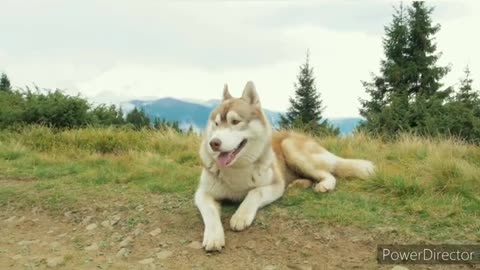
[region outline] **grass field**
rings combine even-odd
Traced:
[[[377,174],[369,180],[340,179],[336,191],[326,194],[317,194],[310,190],[289,189],[283,198],[269,207],[260,211],[268,214],[265,222],[279,211],[285,212],[288,217],[325,227],[347,227],[374,234],[388,232],[390,239],[401,241],[411,240],[471,243],[480,242],[480,147],[453,140],[426,139],[405,135],[395,142],[385,142],[360,134],[351,137],[339,138],[318,138],[319,142],[332,152],[340,156],[370,159],[377,165]],[[192,202],[201,167],[197,153],[200,140],[199,136],[153,131],[136,131],[120,129],[99,129],[91,128],[58,132],[42,127],[33,127],[15,131],[0,131],[0,211],[29,211],[34,208],[40,208],[52,217],[61,216],[66,212],[99,203],[104,204],[121,200],[124,208],[153,204],[149,201],[150,195],[168,196],[182,202],[189,219],[195,220],[195,224],[202,224]],[[139,223],[143,222],[142,216],[130,216],[126,222],[132,229]],[[227,215],[234,212],[234,205],[226,209]],[[262,225],[262,221],[258,221],[255,226]],[[195,229],[201,233],[201,226]]]
[[[370,180],[340,179],[337,191],[327,194],[316,194],[311,191],[292,190],[275,206],[290,209],[292,213],[305,216],[315,221],[371,228],[379,226],[391,226],[400,231],[434,239],[462,239],[466,237],[480,238],[480,148],[450,140],[438,141],[406,136],[394,143],[386,143],[360,135],[341,139],[333,138],[318,139],[322,144],[337,155],[362,158],[373,160],[378,168],[377,175]],[[0,136],[0,178],[27,182],[31,185],[13,186],[0,186],[0,206],[28,207],[34,205],[53,211],[64,211],[97,197],[107,198],[122,195],[137,200],[145,193],[170,193],[191,198],[196,186],[201,168],[197,153],[200,138],[194,135],[179,135],[173,132],[136,131],[109,129],[89,129],[65,131],[56,133],[47,128],[27,128],[18,133],[3,132]]]

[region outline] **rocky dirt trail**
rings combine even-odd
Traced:
[[[0,208],[0,269],[200,269],[326,269],[472,269],[466,266],[445,267],[429,266],[410,266],[406,268],[377,265],[375,258],[376,243],[384,243],[388,238],[388,231],[365,232],[357,229],[314,225],[307,220],[292,219],[286,211],[260,211],[254,226],[243,232],[234,232],[228,229],[228,222],[231,214],[224,212],[223,221],[226,231],[227,247],[221,253],[205,253],[201,247],[203,224],[191,200],[180,201],[164,196],[152,195],[147,206],[124,201],[108,202],[92,202],[89,207],[55,213],[37,208],[20,210],[7,207]]]

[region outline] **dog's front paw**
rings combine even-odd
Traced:
[[[204,247],[206,251],[221,251],[221,250],[225,245],[225,238],[223,230],[217,230],[209,231],[205,230],[203,242],[202,246]]]
[[[230,221],[230,226],[232,230],[237,231],[241,231],[245,229],[251,225],[254,219],[255,215],[246,213],[240,212],[237,211],[232,217]]]

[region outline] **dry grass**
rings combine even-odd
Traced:
[[[311,222],[373,229],[379,227],[388,228],[404,237],[479,241],[480,237],[480,148],[452,139],[429,139],[405,135],[395,142],[386,142],[361,134],[343,138],[319,138],[320,143],[339,156],[371,159],[377,166],[377,175],[370,180],[340,179],[336,192],[318,195],[310,191],[289,190],[284,198],[265,210],[287,209],[294,216],[308,218]],[[128,201],[142,201],[146,193],[167,193],[186,198],[192,197],[201,168],[197,153],[200,137],[193,135],[180,135],[171,131],[162,132],[145,130],[139,131],[124,129],[101,129],[91,128],[58,132],[42,127],[33,127],[14,132],[0,131],[0,180],[0,207],[28,208],[34,205],[42,207],[54,213],[80,207],[100,197],[106,202],[110,198],[124,197]]]

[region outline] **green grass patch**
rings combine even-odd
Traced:
[[[304,218],[316,223],[374,229],[380,227],[390,227],[399,233],[432,239],[480,240],[480,147],[451,140],[432,140],[403,135],[397,142],[386,142],[358,134],[351,137],[318,139],[324,146],[335,154],[348,158],[365,158],[374,161],[378,170],[375,176],[367,180],[351,179],[338,179],[337,189],[333,192],[319,195],[311,190],[289,189],[279,201],[261,211],[273,215],[276,209],[287,210],[290,216]],[[87,206],[97,201],[107,201],[121,197],[128,202],[124,210],[128,210],[146,198],[148,194],[155,196],[159,194],[184,198],[186,202],[182,207],[195,208],[191,203],[201,169],[198,153],[200,138],[194,135],[181,135],[170,132],[141,131],[91,128],[77,130],[55,131],[41,126],[15,131],[0,131],[0,208],[5,206],[24,208],[39,206],[55,213]],[[143,215],[132,216],[126,221],[131,228],[149,221]],[[224,215],[232,215],[236,209],[237,203],[224,206]],[[181,210],[197,219],[197,211]],[[268,220],[258,221],[268,225]]]
[[[17,191],[15,188],[9,187],[3,187],[1,188],[0,189],[0,206],[4,206],[8,204],[8,202],[12,200],[17,193]]]

